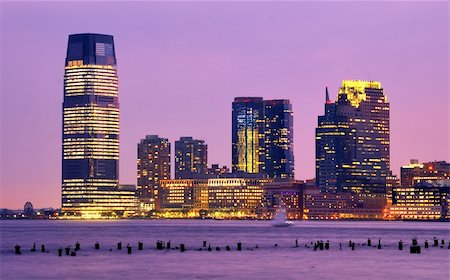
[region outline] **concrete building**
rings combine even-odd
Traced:
[[[149,211],[158,209],[159,205],[159,198],[160,181],[170,179],[171,177],[171,167],[170,158],[171,160],[170,145],[168,139],[158,137],[158,135],[148,135],[138,143],[137,152],[137,188],[136,190],[139,201],[139,208],[143,215]]]

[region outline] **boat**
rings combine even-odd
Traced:
[[[285,227],[292,226],[294,223],[292,221],[288,221],[286,218],[286,212],[285,208],[280,208],[274,216],[272,225],[276,227]]]

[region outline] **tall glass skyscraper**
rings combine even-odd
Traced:
[[[195,174],[203,175],[207,174],[207,145],[204,140],[197,140],[190,137],[180,137],[180,139],[175,142],[175,179],[190,178]]]
[[[293,143],[293,117],[292,106],[289,100],[264,100],[264,107],[265,139],[265,172],[270,178],[279,179],[294,179],[294,166]]]
[[[293,131],[293,119],[292,106],[289,100],[264,100],[260,97],[236,97],[232,106],[232,172],[241,171],[249,173],[263,173],[267,175],[271,178],[285,180],[294,179]]]
[[[108,35],[92,34],[77,34],[69,36],[67,55],[65,63],[64,88],[62,148],[63,153],[62,168],[62,211],[67,215],[94,217],[110,214],[119,211],[126,211],[128,206],[133,207],[127,197],[130,193],[126,194],[118,190],[119,132],[118,80],[113,37]]]
[[[386,193],[386,179],[390,174],[389,134],[390,130],[389,121],[389,103],[380,82],[374,81],[366,81],[344,80],[338,94],[338,100],[334,103],[330,101],[327,90],[326,92],[325,115],[318,118],[318,126],[316,130],[316,182],[322,191],[331,192],[349,191],[353,192]]]
[[[237,97],[232,104],[232,172],[241,171],[251,173],[265,173],[265,160],[264,139],[265,135],[264,128],[264,107],[263,98],[259,97]]]

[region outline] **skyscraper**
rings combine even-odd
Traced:
[[[316,130],[316,182],[322,191],[331,192],[349,191],[358,192],[385,193],[386,189],[386,179],[390,174],[389,133],[389,104],[380,83],[375,81],[366,81],[344,80],[338,94],[337,102],[331,102],[326,90],[325,115],[318,118],[318,126]]]
[[[264,162],[265,164],[264,137],[264,109],[263,98],[259,97],[237,97],[232,104],[232,172],[241,171],[251,173],[256,173],[265,172]]]
[[[232,168],[233,172],[242,171],[249,173],[263,173],[274,179],[294,179],[293,132],[293,119],[292,106],[289,100],[264,100],[260,97],[236,97],[232,106]]]
[[[207,146],[204,140],[196,140],[191,137],[180,137],[179,141],[175,141],[175,179],[192,178],[193,174],[200,174],[205,175],[207,172]]]
[[[147,211],[159,208],[159,195],[160,180],[166,179],[170,179],[171,174],[170,161],[170,144],[168,139],[158,137],[158,135],[147,135],[145,139],[143,139],[138,143],[137,162],[137,194],[140,201],[141,208],[145,211]]]
[[[265,172],[270,178],[279,179],[294,179],[294,166],[293,143],[293,117],[292,106],[289,100],[264,100],[264,107],[265,139],[264,143],[265,153]]]
[[[113,37],[109,35],[91,34],[77,34],[69,36],[67,55],[65,63],[64,88],[62,148],[63,152],[62,169],[62,211],[67,215],[71,215],[87,217],[96,217],[109,214],[118,211],[126,211],[127,206],[122,197],[123,192],[118,191],[119,128],[118,78]],[[128,192],[129,197],[131,202],[133,194]],[[132,203],[127,205],[133,207]]]

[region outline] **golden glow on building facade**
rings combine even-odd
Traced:
[[[428,183],[417,185],[414,187],[396,187],[393,191],[393,204],[389,209],[389,219],[414,220],[450,220],[450,187],[448,179],[446,183],[442,185],[436,184],[428,184]]]
[[[319,116],[318,125],[316,129],[316,174],[317,184],[324,192],[338,192],[343,191],[381,193],[386,193],[386,179],[391,176],[390,167],[389,104],[380,83],[375,81],[366,81],[344,80],[339,91],[337,102],[331,102],[326,91],[325,116]]]
[[[170,162],[171,156],[170,152],[171,148],[170,142],[165,138],[161,138],[156,135],[148,135],[138,143],[137,164],[137,193],[140,203],[140,210],[144,216],[150,211],[157,209],[159,209],[159,198],[160,181],[163,180],[170,179],[171,175],[171,166]]]
[[[113,40],[112,36],[95,34],[78,34],[69,36],[69,40],[64,79],[63,130],[63,141],[62,146],[63,154],[62,187],[62,212],[66,218],[105,218],[126,216],[134,213],[136,201],[133,190],[119,190],[118,185],[119,134],[118,80]]]
[[[212,179],[183,179],[161,180],[161,209],[160,213],[161,217],[172,218],[193,218],[201,216],[206,216],[214,218],[257,218],[257,209],[261,204],[264,191],[264,184],[270,182],[270,179],[229,178],[216,178]]]

